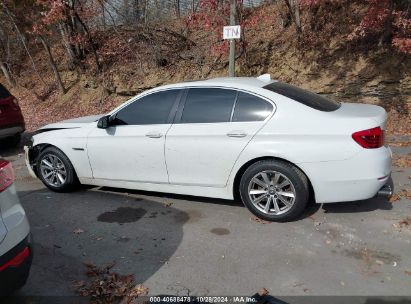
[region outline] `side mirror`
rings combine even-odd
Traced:
[[[97,127],[101,129],[107,129],[109,127],[110,123],[110,117],[109,115],[101,117],[98,121],[97,126]]]

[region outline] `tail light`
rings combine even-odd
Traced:
[[[30,255],[30,249],[27,247],[25,247],[25,248],[9,261],[2,265],[0,265],[0,272],[10,267],[16,267],[22,264]]]
[[[12,98],[14,99],[12,100],[15,106],[18,107],[19,107],[19,103],[17,99],[16,98]]]
[[[15,178],[14,172],[11,163],[5,160],[1,159],[0,160],[0,192],[4,191],[7,188],[14,182]]]
[[[369,129],[361,131],[356,132],[352,134],[352,138],[360,145],[364,148],[369,149],[379,148],[383,146],[384,144],[384,131],[380,127],[376,127],[376,128]]]

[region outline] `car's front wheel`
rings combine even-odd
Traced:
[[[66,155],[60,150],[54,147],[48,147],[41,152],[37,160],[36,166],[38,175],[42,182],[50,189],[57,192],[65,192],[73,190],[78,184],[78,180],[74,169],[70,161]]]
[[[276,160],[262,160],[251,165],[244,173],[240,182],[240,194],[243,202],[252,213],[263,220],[283,222],[296,219],[306,207],[309,196],[309,185],[306,176],[297,168],[291,164],[284,161]]]

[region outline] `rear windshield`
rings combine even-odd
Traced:
[[[0,99],[3,99],[9,97],[11,95],[9,91],[1,84],[0,85]]]
[[[287,84],[279,82],[275,82],[263,87],[266,89],[292,99],[298,102],[317,110],[328,112],[334,111],[338,109],[341,105],[337,102],[324,97],[312,92]]]

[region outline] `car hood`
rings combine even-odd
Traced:
[[[42,132],[47,131],[63,129],[67,129],[78,128],[82,127],[96,121],[104,115],[90,115],[92,116],[87,116],[71,119],[66,120],[46,125],[46,126],[41,127],[38,131]]]

